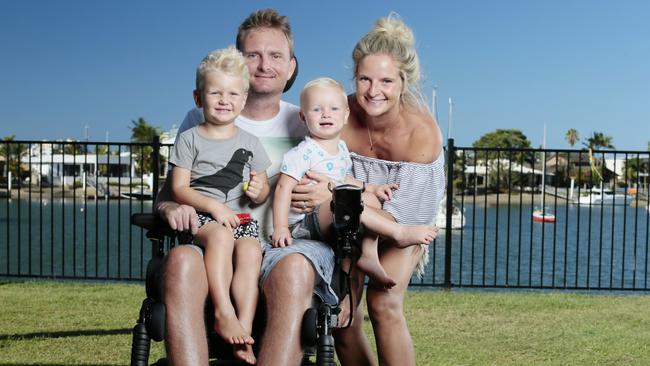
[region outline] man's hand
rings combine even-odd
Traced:
[[[157,209],[158,213],[168,224],[173,230],[190,232],[194,236],[198,230],[199,226],[198,218],[195,210],[192,206],[182,205],[172,201],[163,201],[158,204]]]
[[[314,208],[327,200],[331,198],[331,193],[328,188],[329,178],[321,174],[309,171],[307,171],[305,175],[292,191],[291,202],[291,207],[298,212],[305,213],[311,212]]]

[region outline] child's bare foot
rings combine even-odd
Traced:
[[[242,360],[247,363],[252,365],[256,364],[256,358],[253,352],[251,344],[233,344],[234,354],[237,358]]]
[[[438,226],[414,225],[401,225],[394,238],[396,242],[396,246],[399,248],[403,248],[414,245],[425,244],[429,244],[436,238],[438,231]]]
[[[376,285],[385,289],[389,289],[395,286],[396,282],[390,278],[381,265],[378,259],[374,259],[368,256],[362,255],[357,261],[357,265],[361,270],[365,272]]]
[[[219,314],[215,314],[214,330],[228,343],[235,345],[244,345],[246,344],[250,345],[254,343],[253,338],[244,329],[235,315]]]

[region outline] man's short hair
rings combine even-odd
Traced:
[[[275,10],[270,8],[258,10],[250,14],[241,24],[238,31],[236,42],[237,49],[243,52],[243,42],[248,32],[253,29],[262,28],[267,28],[276,29],[282,32],[285,36],[288,42],[290,50],[290,56],[294,58],[294,45],[292,32],[289,23],[288,17],[281,15]]]

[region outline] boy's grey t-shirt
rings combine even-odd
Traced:
[[[228,139],[212,139],[202,136],[198,130],[198,125],[183,132],[177,136],[170,160],[171,165],[190,170],[190,187],[203,194],[225,204],[235,212],[245,212],[248,206],[249,200],[243,193],[243,182],[250,180],[250,171],[264,172],[270,167],[271,162],[258,138],[239,128],[234,136]]]

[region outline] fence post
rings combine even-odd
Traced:
[[[444,276],[444,282],[443,287],[447,289],[451,289],[451,262],[452,240],[452,229],[451,231],[452,224],[453,202],[453,179],[455,151],[454,142],[454,138],[449,138],[447,142],[447,167],[446,206],[445,238]]]
[[[160,145],[160,139],[158,135],[154,135],[152,143],[153,150],[152,153],[152,201],[155,202],[159,188],[159,177]]]

